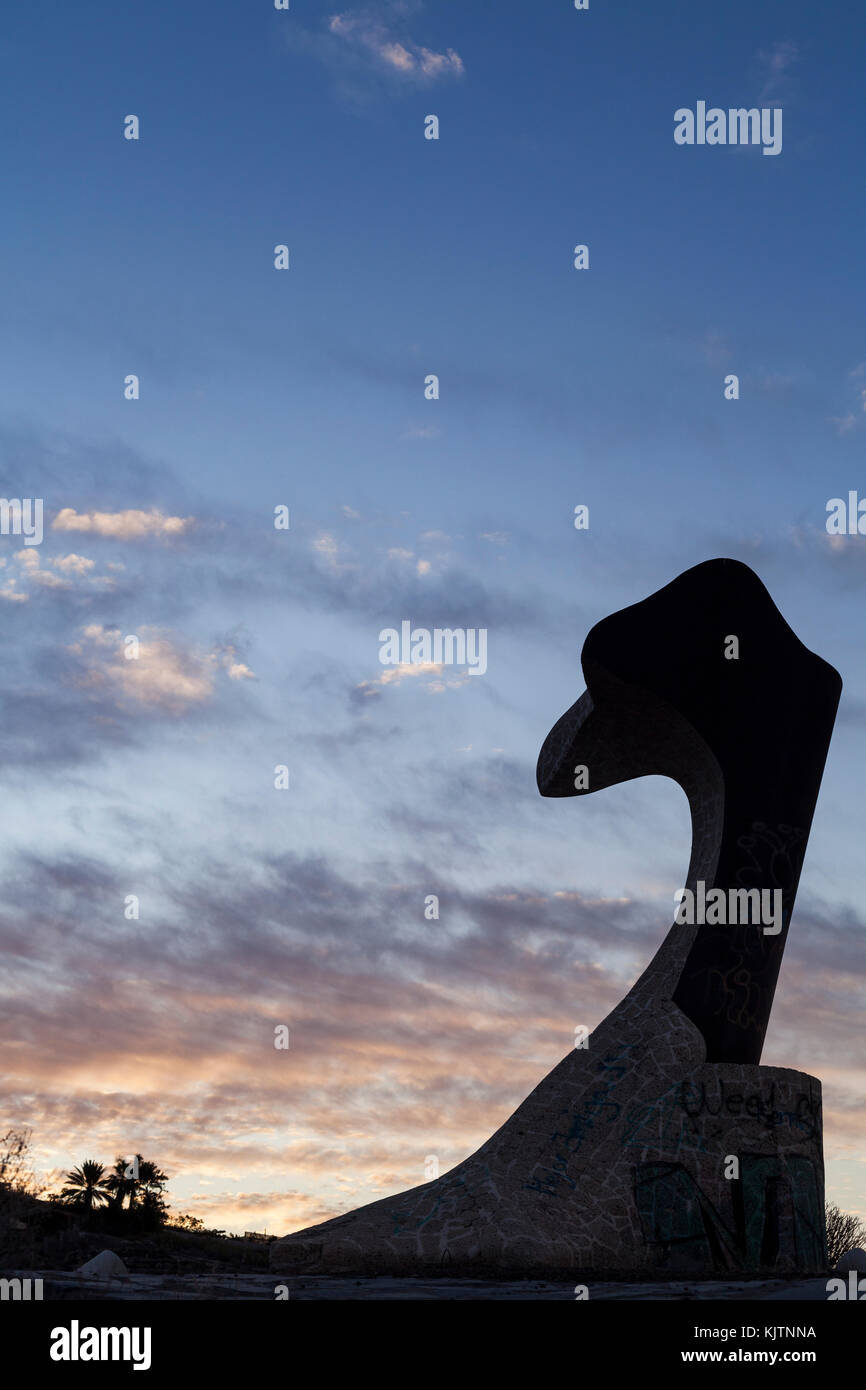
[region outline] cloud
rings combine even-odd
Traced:
[[[328,570],[336,574],[340,573],[348,567],[339,559],[339,547],[336,539],[331,533],[323,532],[314,538],[311,544],[312,549],[321,557]]]
[[[342,612],[362,615],[381,628],[394,612],[410,613],[420,626],[477,627],[524,630],[537,636],[578,625],[577,608],[548,594],[544,596],[489,586],[455,560],[438,560],[435,580],[429,558],[410,565],[408,547],[389,547],[395,554],[373,555],[363,563],[329,532],[318,535],[310,546],[319,563],[311,566],[298,556],[282,566],[278,576],[286,582],[286,598],[333,614]],[[232,591],[235,596],[246,575],[232,582]],[[432,540],[439,533],[429,533],[421,539]]]
[[[126,707],[138,705],[172,715],[184,715],[190,708],[207,702],[213,693],[217,669],[224,669],[231,680],[254,679],[254,673],[244,664],[235,660],[234,650],[230,647],[202,654],[186,649],[158,631],[145,627],[134,636],[135,646],[117,629],[107,629],[99,623],[85,626],[77,641],[69,645],[68,650],[81,659],[73,682],[81,689],[108,697]]]
[[[845,415],[828,417],[835,426],[837,435],[846,436],[862,428],[866,423],[863,417],[866,413],[866,388],[858,387],[856,398],[857,407],[856,411],[850,408]],[[866,363],[860,363],[847,373],[847,380],[857,382],[861,381],[866,371]]]
[[[124,749],[146,749],[155,738],[154,722],[194,713],[203,739],[218,729],[252,729],[250,700],[256,664],[245,651],[217,645],[212,629],[201,632],[205,612],[231,612],[243,623],[271,611],[302,631],[320,616],[350,637],[367,634],[374,654],[379,630],[407,612],[421,627],[494,628],[500,634],[521,632],[532,645],[580,624],[577,605],[503,574],[490,582],[479,574],[476,558],[444,553],[444,545],[459,545],[437,529],[407,536],[405,516],[375,515],[319,529],[316,520],[300,525],[292,538],[276,533],[264,515],[233,512],[231,526],[197,524],[195,546],[104,541],[122,547],[123,561],[98,562],[77,548],[46,553],[64,534],[50,531],[45,545],[0,553],[0,621],[8,625],[3,720],[0,730],[0,764],[11,778],[28,768],[53,766],[75,776],[88,762],[95,771]],[[385,686],[356,688],[369,669],[367,656],[357,665],[353,654],[327,687],[338,715],[349,712],[352,722],[329,738],[370,741],[395,736],[393,719],[373,713]],[[118,643],[128,633],[145,639],[147,666],[127,661]],[[191,498],[184,507],[149,507],[145,515],[199,516],[201,499]],[[319,727],[302,688],[294,708],[314,741]],[[106,506],[88,507],[77,498],[69,516],[112,514]],[[33,603],[40,604],[39,623],[22,630],[21,618]],[[263,707],[254,711],[256,721],[264,718],[272,681],[258,688]],[[169,482],[160,478],[162,496],[173,495]],[[101,632],[103,640],[84,636],[85,627]]]
[[[400,683],[405,679],[441,674],[444,669],[443,663],[432,663],[419,662],[415,663],[402,663],[387,667],[379,678],[374,684],[387,685]]]
[[[754,373],[741,373],[741,381],[749,390],[765,396],[785,399],[795,391],[799,392],[804,383],[803,374],[798,372],[759,371]]]
[[[0,940],[15,988],[4,1005],[8,1116],[31,1123],[47,1165],[72,1164],[91,1151],[109,1162],[118,1151],[151,1153],[172,1176],[171,1204],[226,1227],[250,1228],[244,1212],[256,1209],[271,1230],[288,1230],[422,1180],[424,1155],[436,1151],[445,1169],[475,1149],[569,1050],[576,1021],[592,1027],[615,1005],[657,947],[664,928],[633,896],[582,893],[570,883],[550,889],[505,878],[485,891],[468,886],[462,876],[406,857],[343,872],[322,856],[246,854],[242,875],[231,856],[181,865],[164,839],[158,901],[146,900],[147,931],[125,931],[118,949],[118,918],[133,866],[81,856],[18,856],[0,907]],[[863,1142],[866,1069],[858,1032],[866,980],[860,915],[835,913],[816,900],[797,910],[764,1062],[818,1071],[824,1083],[827,1150]],[[292,1031],[289,1051],[274,1051],[273,1026],[285,1021]],[[423,919],[424,896],[439,894],[441,921]]]
[[[732,354],[732,349],[723,334],[714,329],[708,329],[699,344],[700,349],[709,365],[714,366],[722,366],[729,362]]]
[[[353,13],[346,12],[332,16],[327,27],[329,32],[355,49],[369,55],[372,60],[390,70],[418,81],[432,81],[444,76],[463,76],[464,64],[459,55],[451,48],[442,53],[433,51],[404,36],[398,40],[393,34],[380,6],[369,6]]]
[[[837,716],[837,723],[841,725],[848,725],[862,729],[866,727],[866,700],[857,698],[849,694],[847,690],[843,690]]]
[[[377,687],[398,686],[406,679],[418,679],[425,678],[426,689],[432,693],[441,693],[447,688],[454,688],[468,683],[468,673],[463,673],[446,681],[439,679],[444,669],[443,663],[432,663],[417,662],[396,664],[385,668],[381,675],[375,681],[361,681],[352,692],[352,703],[358,705],[365,700],[379,698],[381,693]]]
[[[0,597],[8,602],[26,602],[35,590],[68,592],[77,587],[81,590],[107,590],[115,586],[115,579],[111,576],[93,574],[95,561],[73,553],[46,558],[39,547],[23,547],[10,557],[18,570],[17,575],[7,571],[0,589]],[[4,557],[0,562],[0,569],[7,567],[7,561]],[[50,568],[42,568],[43,558]],[[18,588],[19,580],[24,587]]]
[[[330,70],[339,94],[356,103],[364,104],[375,90],[394,89],[394,85],[423,88],[445,79],[460,79],[466,69],[460,56],[451,46],[440,52],[414,40],[406,30],[407,17],[420,7],[407,5],[406,0],[380,0],[380,2],[333,14],[317,28],[306,28],[296,22],[286,32],[286,46],[314,58]]]
[[[831,422],[835,425],[837,434],[843,437],[851,433],[856,429],[859,422],[857,418],[854,414],[849,412],[847,415],[840,417],[829,417]]]
[[[35,584],[47,588],[59,588],[66,587],[62,578],[50,572],[41,569],[39,556],[34,548],[19,550],[14,557],[15,561],[21,566],[22,573]]]
[[[91,559],[72,553],[66,556],[60,556],[49,561],[54,567],[60,570],[65,574],[69,574],[81,577],[85,576],[95,567],[95,562]]]
[[[419,426],[411,427],[400,436],[400,440],[432,439],[438,437],[440,432],[436,426],[430,425]]]
[[[758,51],[758,61],[764,74],[764,80],[761,92],[761,98],[766,99],[774,96],[779,97],[781,93],[787,90],[790,70],[796,62],[799,56],[798,45],[789,39],[775,43],[770,49]]]
[[[156,509],[146,511],[131,509],[115,512],[94,511],[80,514],[73,508],[62,508],[52,523],[52,529],[66,532],[77,531],[120,540],[140,540],[155,537],[176,537],[185,533],[194,523],[194,517],[167,516]]]

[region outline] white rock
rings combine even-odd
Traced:
[[[116,1278],[124,1279],[129,1277],[129,1273],[121,1259],[113,1251],[104,1250],[79,1268],[76,1272],[91,1278],[107,1280]]]

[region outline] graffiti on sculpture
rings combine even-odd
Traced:
[[[804,1156],[780,1157],[761,1154],[740,1155],[740,1178],[727,1181],[729,1214],[724,1219],[685,1166],[674,1162],[648,1162],[634,1166],[635,1199],[645,1240],[658,1250],[654,1263],[662,1270],[669,1265],[726,1271],[752,1271],[786,1267],[819,1268],[825,1258],[823,1209],[816,1166]]]

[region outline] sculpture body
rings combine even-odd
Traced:
[[[581,656],[588,689],[548,734],[538,760],[538,789],[547,796],[584,795],[647,773],[673,777],[686,791],[692,815],[692,848],[685,888],[771,890],[780,894],[782,924],[771,934],[755,923],[674,923],[659,950],[625,998],[590,1035],[587,1049],[572,1049],[478,1152],[438,1179],[274,1242],[271,1262],[279,1270],[526,1275],[578,1274],[816,1272],[824,1267],[823,1174],[820,1083],[802,1072],[760,1066],[760,1056],[841,688],[836,670],[804,647],[782,618],[756,574],[736,561],[719,560],[696,566],[646,600],[605,619],[589,633]],[[575,769],[585,769],[586,786],[575,790]],[[739,656],[730,660],[731,637],[737,638]]]

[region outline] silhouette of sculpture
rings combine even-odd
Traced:
[[[650,597],[601,621],[588,635],[581,656],[588,689],[555,725],[541,747],[536,780],[543,796],[581,796],[645,774],[669,775],[684,788],[692,814],[692,848],[685,889],[695,903],[780,904],[776,920],[728,910],[726,920],[677,919],[655,956],[621,1003],[547,1075],[502,1127],[474,1154],[440,1178],[274,1242],[271,1263],[285,1271],[500,1274],[697,1272],[817,1272],[825,1267],[821,1083],[804,1073],[758,1065],[842,684],[838,672],[801,644],[752,570],[737,561],[717,559],[692,568]]]

